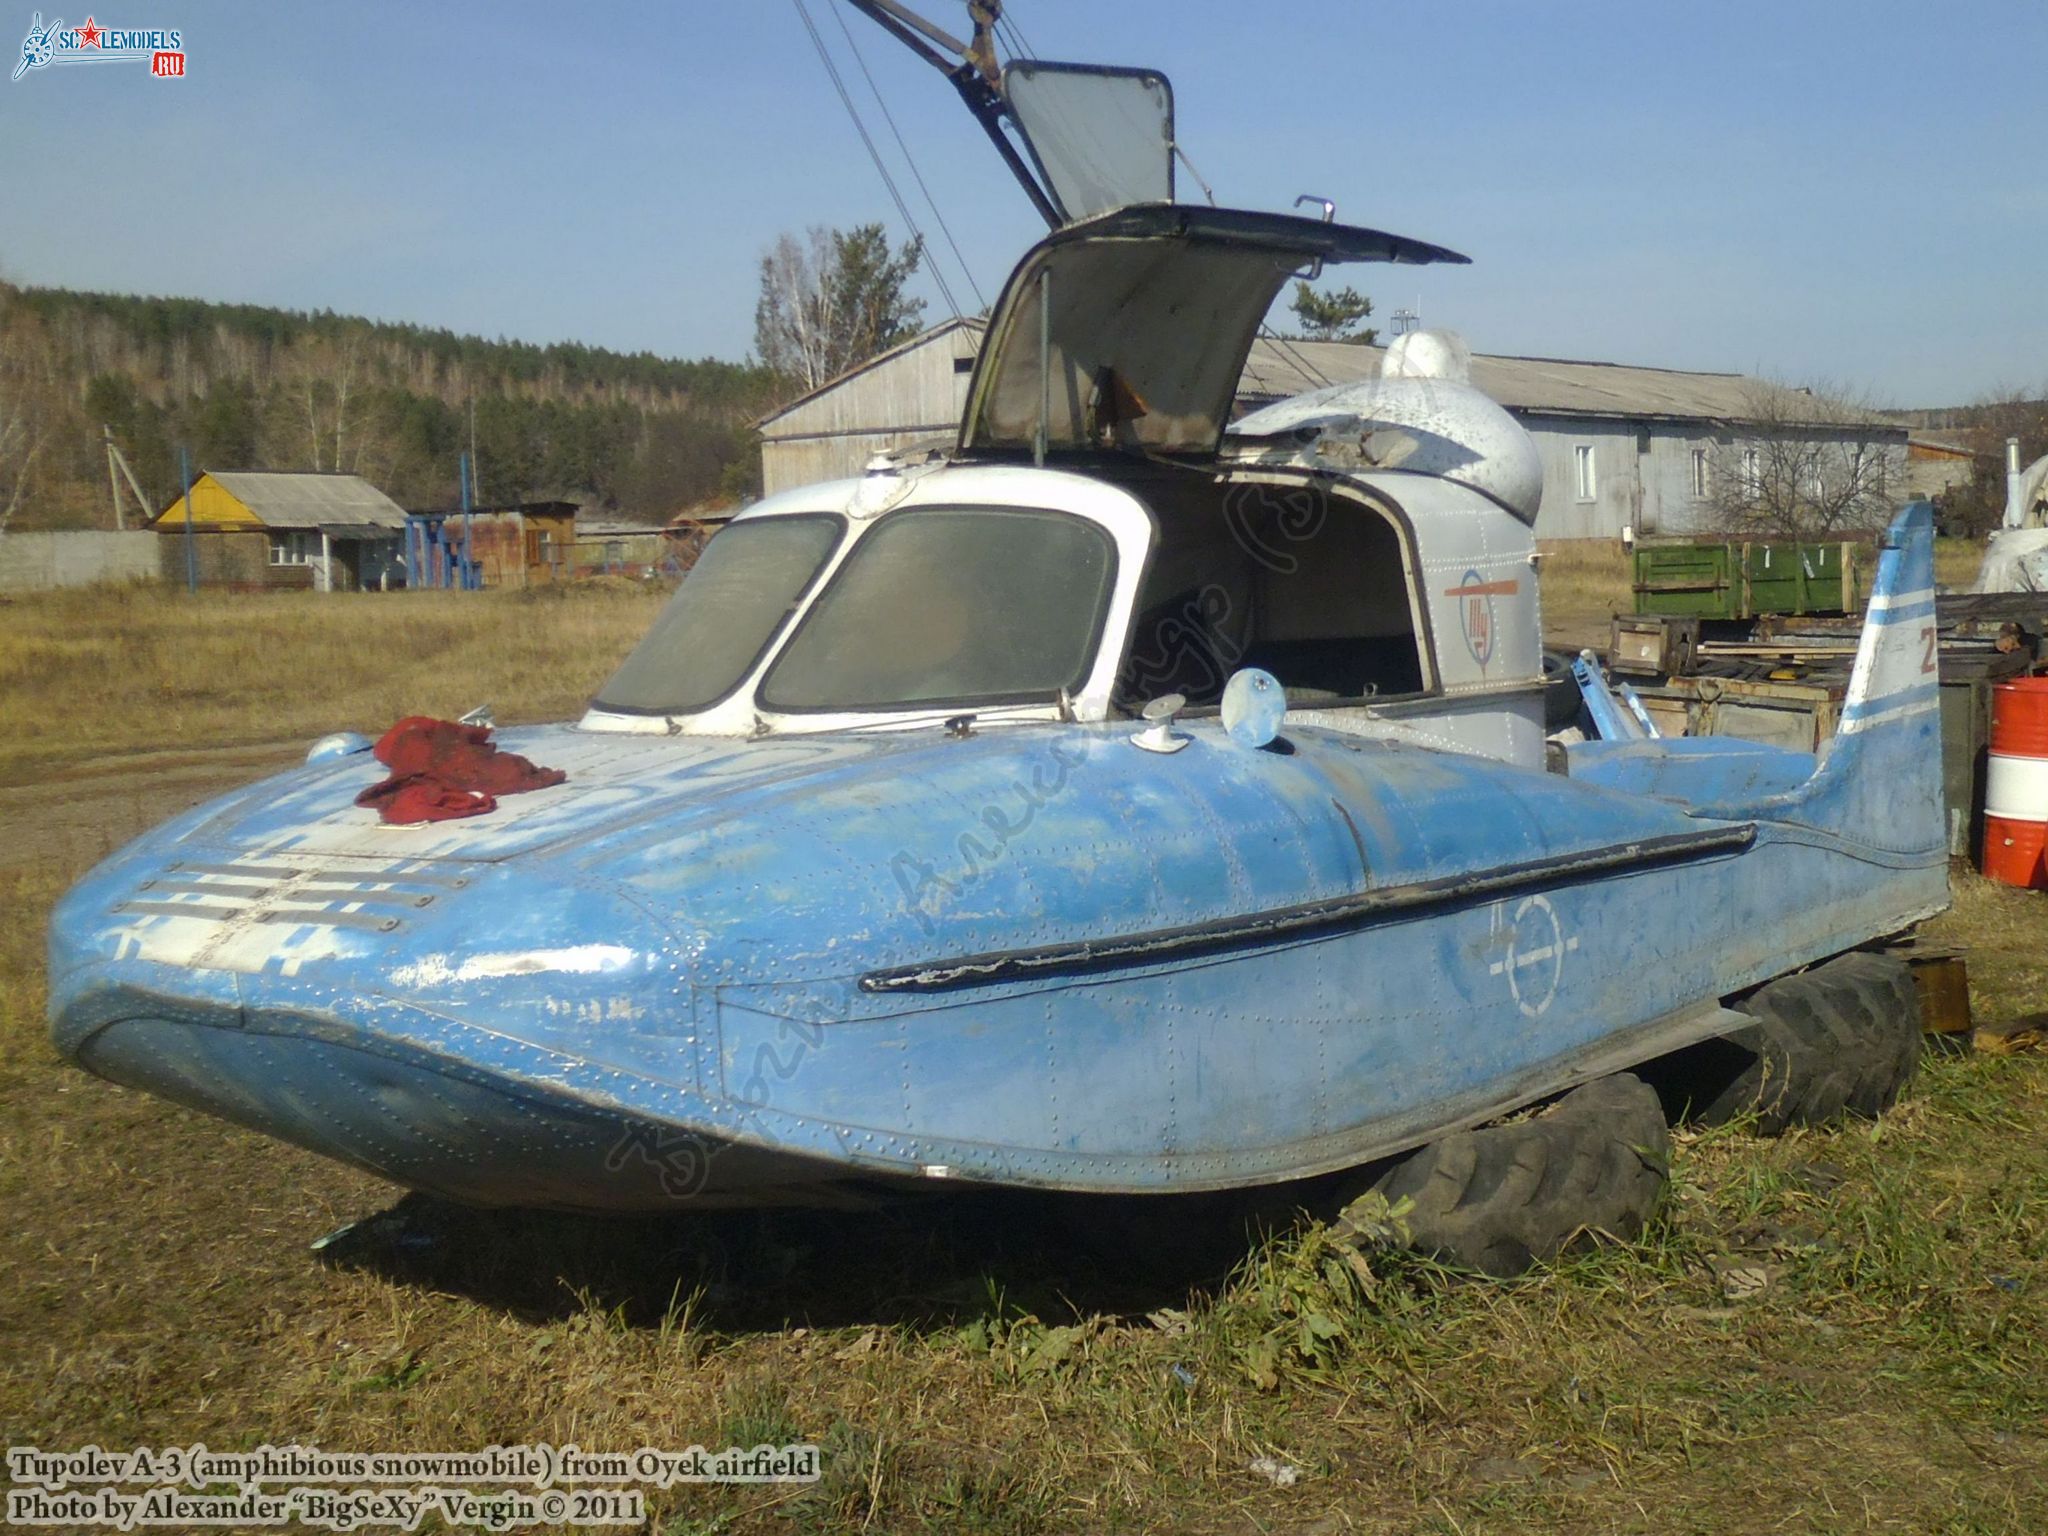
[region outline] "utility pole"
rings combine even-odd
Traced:
[[[102,425],[112,501],[117,531],[125,531],[125,521],[123,513],[119,480],[115,460],[116,451],[109,423]]]
[[[126,530],[120,477],[125,478],[137,508],[140,523],[146,524],[153,515],[153,508],[126,459],[115,442],[110,425],[103,424],[103,438],[108,461],[108,469],[117,529]]]
[[[198,590],[198,579],[191,493],[191,475],[187,450],[181,445],[180,452],[180,472],[183,485],[184,519],[184,537],[188,594],[196,594]]]

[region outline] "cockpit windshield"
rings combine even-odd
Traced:
[[[803,598],[840,539],[846,520],[833,514],[802,514],[741,520],[717,533],[647,634],[601,691],[595,702],[598,709],[637,714],[679,714],[697,711],[721,700],[746,678]]]
[[[1115,582],[1116,552],[1107,531],[1084,518],[1040,508],[938,508],[902,509],[883,518],[855,546],[766,675],[759,701],[775,712],[856,712],[1053,702],[1063,690],[1079,693],[1094,664]]]

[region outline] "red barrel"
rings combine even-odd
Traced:
[[[2048,677],[2028,677],[1997,685],[1993,688],[1986,786],[1982,871],[1987,877],[2020,887],[2048,889],[2048,864],[2044,864],[2044,845],[2048,845]]]

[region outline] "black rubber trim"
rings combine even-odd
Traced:
[[[1755,824],[1676,834],[1464,874],[1382,888],[1238,916],[1108,938],[953,957],[865,973],[858,984],[867,993],[930,993],[999,982],[1087,972],[1123,965],[1141,965],[1185,954],[1274,941],[1362,924],[1381,915],[1454,904],[1589,875],[1686,861],[1745,849],[1756,840]]]

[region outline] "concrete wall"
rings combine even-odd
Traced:
[[[82,530],[53,532],[19,532],[0,535],[0,590],[41,590],[111,581],[155,580],[159,573],[156,535],[145,531],[111,532]]]

